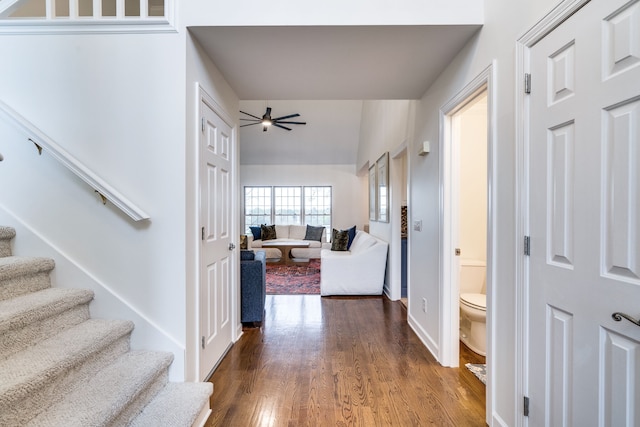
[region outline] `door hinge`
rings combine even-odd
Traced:
[[[531,74],[527,73],[525,73],[524,80],[524,88],[525,94],[530,94],[531,92]]]
[[[205,130],[205,119],[203,116],[201,119],[201,131],[204,132]]]
[[[205,349],[205,338],[203,335],[201,341],[202,349]]]
[[[460,256],[461,254],[461,249],[459,248],[455,248],[455,256]]]
[[[530,236],[524,236],[524,255],[526,256],[530,256]]]
[[[529,398],[530,397],[524,396],[523,403],[523,415],[525,416],[529,416]]]
[[[201,230],[201,240],[204,241],[205,239],[205,227],[202,227]]]

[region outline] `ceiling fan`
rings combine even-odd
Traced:
[[[267,131],[270,126],[273,126],[284,129],[290,132],[292,129],[286,126],[281,125],[283,124],[287,124],[306,125],[306,122],[290,121],[285,120],[291,118],[301,116],[297,113],[288,115],[275,118],[271,118],[271,108],[267,106],[265,114],[261,118],[252,114],[242,111],[239,112],[251,117],[251,119],[247,118],[239,118],[243,121],[248,121],[252,122],[240,126],[240,127],[253,126],[251,125],[261,124],[263,127],[263,131]]]

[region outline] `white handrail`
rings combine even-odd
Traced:
[[[0,101],[0,116],[4,116],[8,121],[13,123],[29,137],[28,139],[49,153],[55,159],[70,170],[102,196],[104,198],[112,203],[135,221],[145,220],[151,217],[138,207],[85,166],[29,121],[2,101]]]

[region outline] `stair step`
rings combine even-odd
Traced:
[[[22,425],[60,400],[76,383],[90,381],[98,371],[129,350],[129,336],[133,328],[133,323],[129,321],[90,319],[20,352],[14,354],[5,360],[0,361],[0,425]]]
[[[209,399],[213,391],[213,384],[206,382],[204,383],[170,383],[146,406],[141,414],[132,421],[129,427],[155,427],[159,426],[186,427],[191,427],[197,421],[198,417],[204,410],[209,408]]]
[[[0,360],[8,356],[73,326],[88,320],[90,316],[88,303],[93,299],[93,291],[77,289],[49,288],[41,291],[31,293],[7,300],[0,301]]]
[[[0,226],[0,257],[6,257],[11,256],[12,252],[11,251],[11,240],[15,237],[16,233],[14,228],[8,227]]]
[[[4,300],[28,293],[38,291],[50,287],[50,278],[49,274],[55,266],[55,262],[51,259],[36,257],[23,257],[9,256],[0,258],[0,301]]]
[[[174,357],[171,353],[140,351],[133,351],[123,355],[85,382],[79,383],[75,388],[65,395],[63,400],[31,421],[29,425],[41,427],[56,427],[60,426],[71,427],[127,425],[142,409],[167,383],[167,370]],[[173,425],[161,423],[156,425]]]

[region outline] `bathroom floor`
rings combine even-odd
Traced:
[[[459,353],[460,355],[460,361],[459,359],[460,366],[464,366],[464,364],[469,363],[486,363],[486,357],[479,355],[468,348],[465,344],[460,341]]]

